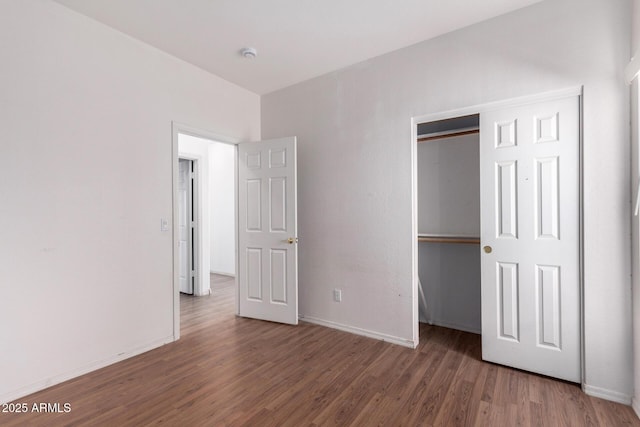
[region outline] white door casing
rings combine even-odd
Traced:
[[[297,261],[297,226],[296,137],[238,144],[238,250],[239,316],[292,324],[298,323]]]
[[[183,293],[193,294],[194,290],[193,277],[193,242],[192,235],[193,229],[192,225],[193,213],[192,205],[193,191],[192,179],[193,169],[193,160],[179,159],[178,182],[178,246],[179,268],[178,276],[179,282],[179,291]]]
[[[483,112],[480,116],[480,134],[482,313],[482,353],[485,360],[574,382],[581,381],[580,350],[580,242],[579,97],[573,96],[538,103]]]

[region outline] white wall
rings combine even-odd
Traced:
[[[633,321],[634,383],[634,392],[632,404],[636,413],[640,418],[640,240],[640,217],[634,215],[631,222],[632,240],[631,252],[632,272]],[[632,169],[631,179],[632,189],[632,197],[637,197],[637,193],[640,180],[639,166],[638,125],[638,96],[632,96],[632,153],[631,157]],[[638,93],[638,82],[636,79],[631,86],[632,93]],[[632,203],[632,210],[635,206]],[[635,198],[631,199],[635,202]]]
[[[632,274],[633,318],[634,378],[634,396],[632,404],[636,414],[640,415],[640,217],[634,216],[631,221],[632,227]],[[637,195],[637,187],[640,180],[639,166],[640,162],[640,148],[638,144],[639,136],[639,122],[638,95],[638,79],[636,78],[631,86],[632,97],[631,120],[632,127],[631,160],[632,171],[631,180],[632,189],[631,193],[633,203]],[[634,56],[640,55],[640,0],[633,0],[631,17],[632,23],[631,51]],[[634,203],[630,207],[635,208]]]
[[[200,228],[196,245],[198,249],[197,260],[197,266],[199,281],[194,293],[199,296],[209,294],[210,289],[209,274],[213,272],[235,276],[235,145],[226,143],[216,142],[212,140],[185,134],[179,134],[179,153],[180,157],[197,160],[198,194],[196,209]]]
[[[417,147],[418,186],[418,233],[451,234],[465,236],[480,236],[479,134],[464,135],[419,143]]]
[[[0,181],[0,342],[0,366],[4,367],[0,384],[1,403],[173,339],[172,232],[160,232],[160,218],[172,219],[172,120],[240,140],[260,139],[259,97],[47,0],[3,0],[0,21],[0,122],[2,130]]]
[[[418,272],[427,304],[426,310],[421,309],[420,316],[420,321],[446,327],[481,334],[481,283],[480,252],[477,244],[456,244],[421,242],[418,246]]]
[[[235,276],[235,146],[228,144],[216,142],[212,142],[210,146],[210,221],[211,225],[210,258],[210,272]]]
[[[621,74],[630,57],[630,0],[550,0],[347,68],[261,97],[263,138],[297,134],[299,159],[300,311],[301,315],[410,342],[414,335],[412,283],[411,180],[411,117],[584,84],[584,211],[585,389],[590,393],[629,403],[633,388],[630,278],[629,91]],[[331,303],[333,288],[343,287],[343,303]]]

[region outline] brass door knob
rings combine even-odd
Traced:
[[[492,247],[490,246],[484,246],[483,248],[484,252],[488,254],[492,252]]]
[[[298,238],[295,238],[291,237],[289,238],[285,241],[289,244],[297,243],[298,242]]]

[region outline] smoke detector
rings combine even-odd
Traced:
[[[244,59],[253,59],[257,57],[257,50],[254,48],[249,47],[241,49],[240,53]]]

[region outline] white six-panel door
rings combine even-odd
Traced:
[[[239,222],[238,226],[239,276],[239,312],[240,316],[292,324],[298,323],[297,263],[296,138],[292,137],[274,140],[238,144],[238,192]]]
[[[480,121],[482,316],[482,353],[485,360],[575,382],[581,380],[580,353],[579,201],[579,97],[561,99],[482,113]]]

